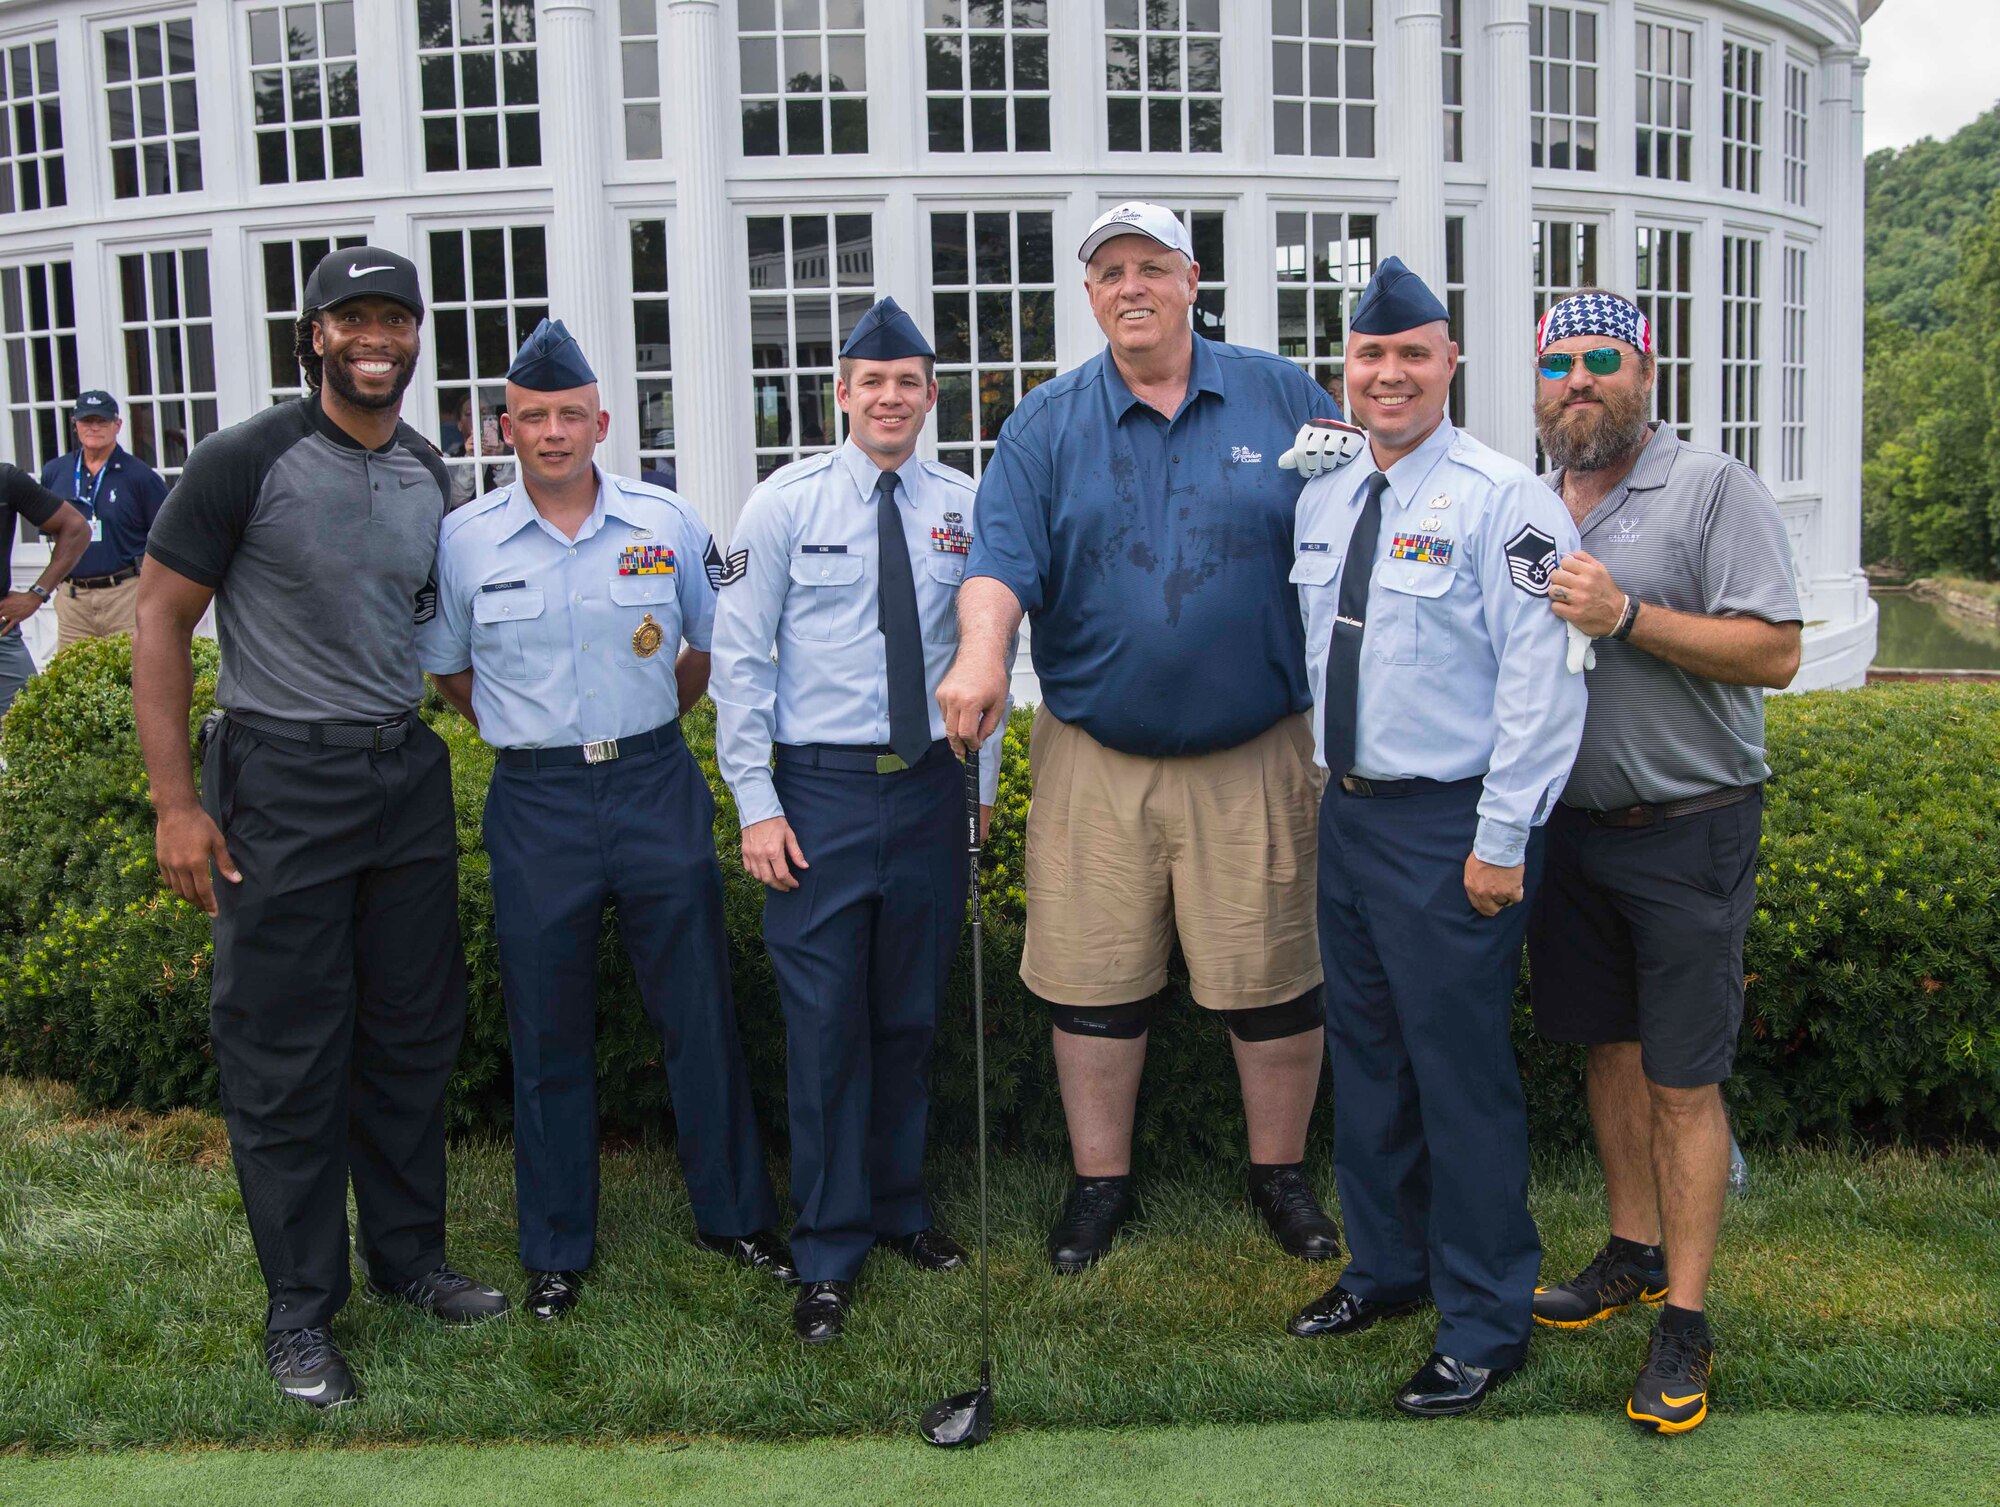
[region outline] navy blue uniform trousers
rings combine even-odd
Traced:
[[[1524,1095],[1510,1036],[1512,998],[1520,967],[1525,917],[1540,876],[1543,833],[1532,832],[1526,857],[1525,900],[1488,919],[1477,915],[1463,889],[1463,867],[1474,842],[1482,781],[1422,782],[1407,796],[1363,798],[1330,783],[1321,805],[1318,905],[1334,1098],[1336,1179],[1351,1258],[1340,1283],[1359,1296],[1385,1302],[1429,1295],[1440,1313],[1436,1350],[1473,1366],[1512,1368],[1526,1356],[1541,1245],[1527,1204],[1528,1148]]]
[[[820,769],[779,760],[775,787],[809,867],[795,871],[799,889],[766,894],[765,933],[787,1022],[795,1258],[802,1281],[853,1280],[876,1238],[914,1233],[932,1224],[923,1178],[930,1061],[939,1004],[957,949],[968,882],[963,768],[941,741],[912,770],[888,775]]]
[[[712,835],[715,804],[701,769],[682,742],[667,748],[595,765],[533,769],[499,764],[489,787],[485,818],[502,981],[514,1058],[516,1187],[521,1261],[535,1270],[584,1270],[593,1258],[599,1198],[599,1152],[594,1053],[599,942],[605,905],[614,902],[645,1010],[661,1036],[682,1166],[698,1231],[737,1236],[774,1225],[778,1213],[765,1168],[736,1023],[723,924],[721,878]]]

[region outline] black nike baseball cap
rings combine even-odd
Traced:
[[[383,297],[401,304],[421,319],[425,311],[415,263],[395,253],[363,246],[334,249],[319,262],[306,283],[301,311],[305,316],[361,297]]]

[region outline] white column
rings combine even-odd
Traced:
[[[1862,80],[1867,64],[1850,46],[1828,49],[1820,70],[1819,118],[1809,170],[1818,172],[1823,229],[1809,273],[1810,302],[1817,312],[1812,331],[1817,348],[1809,352],[1809,364],[1823,373],[1808,438],[1823,485],[1814,545],[1813,615],[1838,623],[1854,621],[1866,611],[1865,579],[1860,572],[1860,491],[1864,298]]]
[[[610,313],[611,240],[605,186],[603,133],[605,81],[597,35],[595,0],[541,0],[538,9],[538,64],[544,161],[553,184],[553,210],[548,243],[552,318],[562,319],[596,369],[618,369],[610,359],[614,326]]]
[[[1480,335],[1479,358],[1472,371],[1469,416],[1479,437],[1501,452],[1532,464],[1534,440],[1531,387],[1524,374],[1532,354],[1534,209],[1531,177],[1528,0],[1486,0],[1480,86],[1472,96],[1477,110],[1468,118],[1468,139],[1480,142],[1489,185],[1474,239],[1467,245],[1471,301]]]
[[[737,419],[747,387],[737,385],[732,332],[743,318],[730,257],[736,239],[724,177],[724,63],[721,14],[717,0],[669,0],[667,50],[670,72],[664,104],[678,175],[669,258],[675,362],[675,428],[680,491],[694,503],[718,539],[727,539],[748,488],[748,435],[740,447]]]
[[[1385,105],[1376,115],[1391,131],[1389,146],[1399,185],[1395,204],[1390,214],[1392,233],[1383,250],[1398,256],[1442,297],[1445,270],[1441,13],[1440,0],[1391,0],[1392,29],[1389,41],[1389,82],[1380,92]]]

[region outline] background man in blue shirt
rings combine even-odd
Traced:
[[[735,1022],[713,833],[714,801],[701,769],[681,737],[678,715],[705,690],[720,556],[704,524],[673,493],[599,471],[592,458],[609,425],[593,372],[561,323],[544,320],[522,347],[508,373],[506,434],[520,478],[448,515],[438,550],[438,613],[420,634],[420,655],[440,690],[498,751],[484,821],[514,1068],[518,1232],[531,1312],[552,1320],[572,1310],[594,1252],[600,1183],[594,1057],[598,946],[606,902],[615,902],[646,1010],[660,1033],[698,1245],[790,1281],[791,1254],[769,1230],[778,1212],[765,1169]]]
[[[91,542],[68,575],[57,602],[58,651],[84,639],[134,632],[140,567],[151,528],[169,491],[157,472],[116,443],[122,426],[117,403],[109,392],[91,389],[80,394],[71,413],[78,448],[51,461],[42,471],[42,484],[77,508],[89,525]]]
[[[979,489],[980,524],[960,596],[961,652],[938,694],[955,747],[981,742],[1005,711],[1011,640],[1025,612],[1043,694],[1030,747],[1035,789],[1027,834],[1025,983],[1052,1006],[1053,1044],[1078,1179],[1048,1247],[1057,1272],[1078,1272],[1105,1254],[1131,1209],[1131,1132],[1149,1022],[1177,931],[1196,1001],[1229,1023],[1249,1127],[1252,1195],[1284,1249],[1310,1260],[1337,1254],[1337,1234],[1304,1180],[1300,1161],[1322,1063],[1321,969],[1314,934],[1315,796],[1301,628],[1287,576],[1299,479],[1277,463],[1305,419],[1339,416],[1330,398],[1295,365],[1268,354],[1195,338],[1189,320],[1199,273],[1180,220],[1158,205],[1125,203],[1100,218],[1079,248],[1088,293],[1109,350],[1031,391],[1008,420]]]

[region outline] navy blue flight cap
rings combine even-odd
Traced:
[[[508,382],[533,391],[564,391],[590,385],[598,380],[584,356],[579,345],[561,321],[544,318],[519,349],[506,375]]]
[[[1349,324],[1351,333],[1367,335],[1388,335],[1410,330],[1435,321],[1449,321],[1448,311],[1424,282],[1394,255],[1382,261],[1353,311]]]
[[[363,245],[333,250],[321,259],[309,277],[303,295],[300,313],[307,315],[364,297],[382,297],[405,306],[420,320],[425,312],[416,264],[397,254]]]
[[[102,390],[87,390],[80,393],[75,401],[72,411],[72,419],[88,417],[115,418],[119,416],[119,405],[109,392]]]
[[[885,296],[870,308],[860,319],[840,352],[841,358],[887,361],[911,357],[934,358],[935,352],[911,318],[891,297]]]

